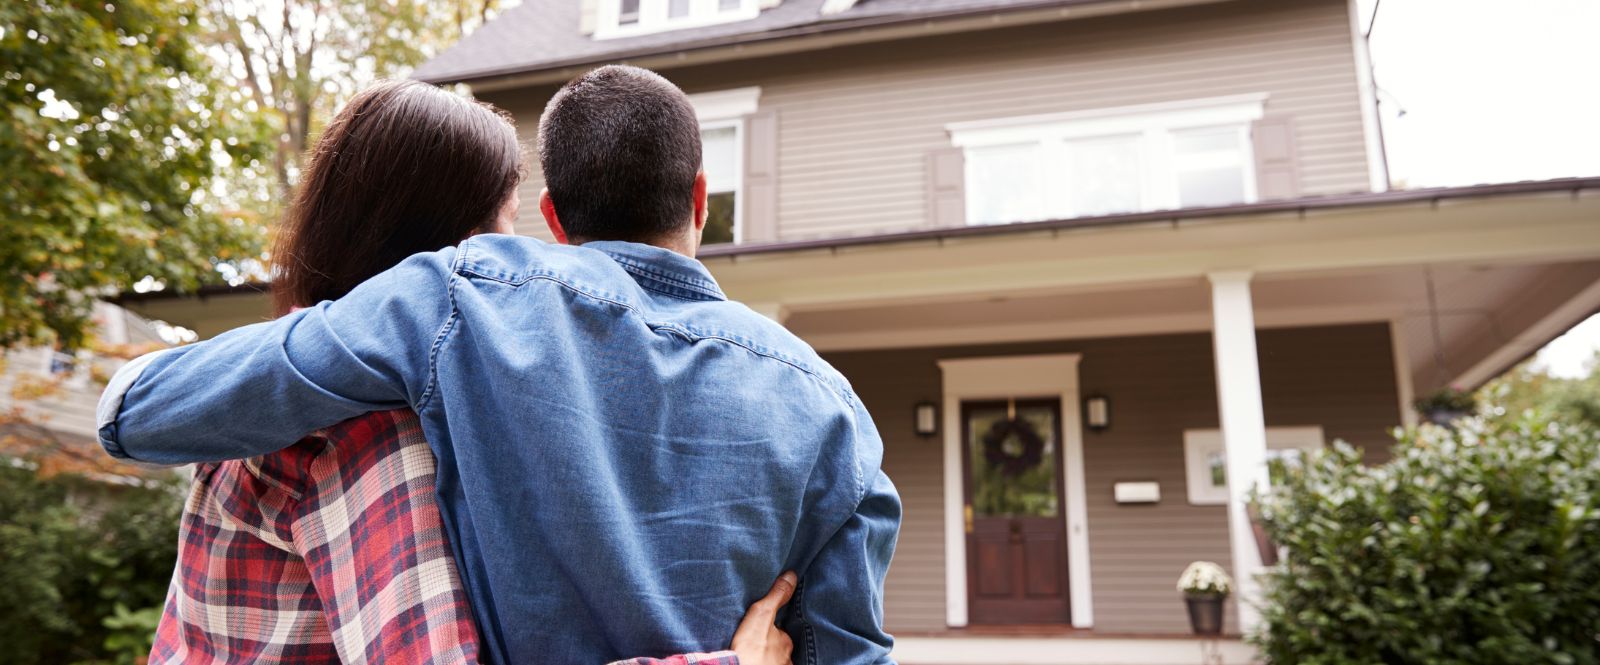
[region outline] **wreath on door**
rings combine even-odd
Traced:
[[[1003,476],[1014,477],[1040,464],[1043,458],[1044,440],[1034,425],[1021,418],[996,421],[985,434],[982,440],[985,459],[991,465],[999,468]]]

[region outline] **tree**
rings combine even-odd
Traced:
[[[496,0],[268,0],[208,0],[202,17],[209,38],[225,55],[225,75],[248,93],[254,106],[269,111],[275,137],[272,165],[279,195],[287,195],[296,178],[305,152],[319,124],[356,91],[377,78],[397,77],[492,16],[500,3]]]
[[[1564,422],[1600,429],[1600,374],[1594,371],[1600,364],[1600,353],[1590,362],[1588,375],[1580,378],[1560,378],[1551,376],[1544,370],[1530,363],[1520,365],[1486,385],[1480,392],[1480,399],[1495,406],[1502,414],[1515,415],[1528,411],[1535,411]]]
[[[83,344],[93,299],[143,281],[188,289],[204,281],[219,281],[218,267],[260,256],[262,228],[240,203],[242,187],[263,164],[263,125],[237,92],[221,88],[199,37],[196,4],[183,0],[14,1],[0,4],[0,171],[6,174],[0,185],[0,348],[29,344],[56,344],[73,349]]]

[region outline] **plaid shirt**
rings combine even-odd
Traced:
[[[478,662],[480,650],[470,608],[447,541],[435,499],[435,462],[414,413],[403,409],[355,418],[313,435],[280,452],[253,459],[198,465],[181,526],[179,560],[149,663],[173,663],[427,663],[437,665]],[[737,665],[739,659],[730,652],[620,661],[625,665]]]

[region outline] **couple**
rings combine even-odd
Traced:
[[[898,495],[880,468],[882,443],[863,405],[843,377],[783,327],[726,298],[695,255],[706,216],[706,183],[695,111],[675,85],[643,69],[608,65],[569,82],[549,101],[539,126],[539,159],[547,183],[537,205],[559,244],[509,236],[523,170],[516,135],[505,115],[420,83],[385,83],[352,99],[319,139],[275,253],[274,294],[280,318],[137,359],[115,375],[99,404],[100,442],[114,456],[155,463],[201,463],[185,513],[180,558],[152,662],[420,662],[585,663],[678,654],[673,662],[772,663],[795,663],[886,663],[893,639],[882,630],[882,589],[901,517]]]

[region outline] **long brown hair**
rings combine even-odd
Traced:
[[[278,316],[298,307],[339,298],[365,280],[393,266],[412,254],[444,248],[491,227],[499,210],[523,178],[522,149],[508,116],[491,107],[417,81],[390,81],[377,84],[354,96],[326,127],[309,156],[309,163],[274,246],[272,284],[274,308]]]

